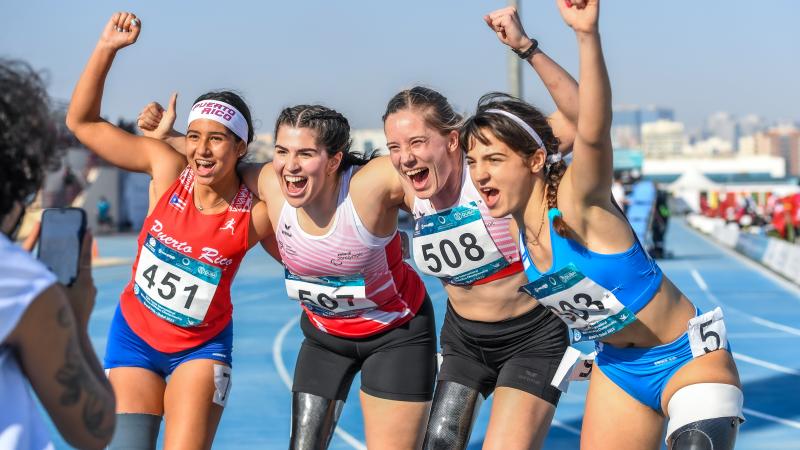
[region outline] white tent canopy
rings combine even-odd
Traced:
[[[708,178],[697,170],[690,170],[685,172],[676,180],[667,187],[674,197],[683,199],[694,211],[700,211],[700,192],[720,190],[721,186]]]

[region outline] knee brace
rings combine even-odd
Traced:
[[[344,405],[344,401],[327,399],[316,395],[299,392],[293,392],[291,432],[289,448],[293,450],[322,450],[327,449]]]
[[[468,443],[474,421],[480,408],[482,397],[478,391],[458,383],[447,381],[437,383],[432,404],[431,411],[424,440],[423,449],[428,450],[435,450],[464,449]]]
[[[745,420],[742,413],[743,401],[743,393],[737,386],[717,383],[700,383],[683,387],[674,393],[668,404],[669,424],[668,422],[666,442],[669,450],[733,450],[740,423]]]
[[[116,428],[111,442],[108,447],[109,450],[155,450],[162,417],[158,415],[134,413],[123,413],[121,414],[116,414]]]

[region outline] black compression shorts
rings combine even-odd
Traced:
[[[564,322],[541,305],[518,317],[498,322],[482,322],[469,320],[458,316],[449,303],[441,332],[443,360],[438,379],[442,381],[452,381],[478,390],[484,397],[488,397],[496,387],[504,386],[522,390],[557,406],[561,392],[550,384],[569,343],[567,328]]]
[[[365,338],[344,338],[331,335],[319,330],[310,322],[304,312],[301,318],[301,328],[305,336],[296,364],[292,391],[312,394],[330,399],[345,400],[354,376],[360,369],[361,373],[361,390],[367,394],[384,399],[404,401],[428,401],[432,398],[437,368],[435,324],[433,308],[428,295],[413,319],[393,329]]]

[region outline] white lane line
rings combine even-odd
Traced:
[[[710,237],[695,229],[684,222],[683,226],[697,235],[727,255],[732,257],[743,264],[752,268],[793,294],[792,299],[800,301],[800,287],[777,274],[768,268],[741,254],[734,250],[724,246]]]
[[[291,329],[295,326],[299,319],[299,315],[288,321],[281,329],[276,336],[273,346],[273,359],[279,375],[287,389],[291,390],[292,383],[288,371],[285,366],[281,351],[285,337]],[[352,447],[358,450],[367,450],[366,445],[337,425],[335,432],[336,434]]]
[[[788,326],[770,321],[756,316],[752,316],[751,319],[754,322],[766,327],[781,331],[798,336],[800,336],[800,331],[799,329]]]
[[[777,323],[754,315],[734,307],[727,305],[723,305],[721,301],[711,292],[703,278],[696,269],[691,269],[691,275],[700,288],[711,302],[719,306],[722,306],[724,310],[733,312],[747,316],[752,322],[765,327],[780,331],[797,336],[800,336],[800,329]]]
[[[750,415],[766,420],[771,421],[794,428],[800,429],[800,422],[782,418],[750,409],[748,408],[743,408],[743,413]]]
[[[580,436],[581,432],[580,429],[567,425],[560,421],[556,419],[552,419],[552,425],[559,428],[563,429],[569,432],[578,436]]]
[[[784,366],[759,359],[746,355],[736,352],[732,352],[733,357],[738,360],[763,367],[768,369],[790,375],[799,376],[800,378],[800,370],[795,369]]]

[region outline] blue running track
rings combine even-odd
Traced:
[[[724,307],[729,336],[744,387],[746,422],[741,429],[737,449],[800,449],[800,290],[760,267],[711,242],[675,219],[667,236],[668,247],[674,257],[659,263],[679,288],[703,310],[709,310],[718,304]],[[283,269],[257,247],[246,258],[234,283],[234,363],[232,392],[215,440],[214,449],[287,449],[290,421],[290,383],[295,360],[302,338],[297,322],[300,312],[298,305],[287,300],[283,283]],[[90,325],[90,332],[99,356],[104,354],[107,331],[121,290],[130,277],[130,266],[96,268],[94,274],[99,293]],[[563,396],[545,444],[545,449],[578,449],[586,383],[573,383],[567,395]],[[366,449],[358,395],[360,380],[356,377],[332,444],[331,449]],[[100,253],[106,257],[134,257],[136,249],[134,236],[99,238]],[[490,399],[484,403],[473,431],[470,449],[480,449],[492,404]],[[438,281],[427,278],[426,283],[435,305],[437,322],[440,326],[444,315],[445,294]],[[69,448],[53,431],[56,448]]]

